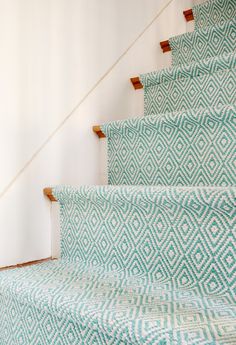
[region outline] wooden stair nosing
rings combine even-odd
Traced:
[[[57,200],[54,196],[52,192],[52,188],[51,187],[47,187],[43,189],[43,192],[46,197],[48,197],[49,200],[53,202],[56,202]]]
[[[193,11],[194,10],[191,9],[183,11],[183,13],[187,22],[192,21],[194,20],[194,16]]]
[[[144,88],[143,87],[142,83],[141,82],[139,77],[132,77],[134,78],[130,78],[131,83],[132,83],[135,90],[140,89]]]
[[[94,133],[96,133],[96,135],[100,138],[105,138],[106,137],[104,133],[102,131],[101,127],[98,125],[92,127]]]
[[[160,43],[161,49],[163,50],[163,54],[164,53],[171,51],[171,49],[170,45],[169,40],[164,40],[166,41],[161,41]]]

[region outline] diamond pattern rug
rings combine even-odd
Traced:
[[[172,55],[172,65],[181,65],[194,62],[226,53],[234,52],[236,48],[236,18],[219,24],[214,26],[206,27],[195,31],[171,38],[170,37],[169,42],[171,47]]]
[[[236,105],[195,111],[191,110],[185,112],[148,116],[142,118],[130,119],[123,121],[119,121],[102,126],[103,131],[107,137],[109,160],[108,184],[119,185],[177,185],[217,185],[221,186],[236,185]]]
[[[232,274],[235,269],[235,260],[236,250],[232,243],[236,240],[236,215],[235,208],[236,188],[180,188],[91,186],[78,188],[58,187],[53,190],[54,195],[61,203],[62,251],[62,259],[57,262],[48,263],[22,269],[2,272],[0,282],[0,312],[2,344],[157,344],[233,344],[236,340],[234,319],[236,315],[234,286],[235,280]]]
[[[193,6],[193,11],[195,23],[195,29],[198,29],[207,26],[212,26],[218,23],[222,23],[231,19],[232,18],[236,17],[236,11],[235,0],[210,0],[201,4]]]
[[[61,238],[61,260],[20,269],[0,272],[0,345],[236,345],[236,134],[236,68],[236,24],[236,0],[210,0],[193,8],[196,31],[170,39],[173,58],[172,68],[140,76],[144,86],[145,108],[145,117],[112,123],[102,127],[108,138],[109,182],[124,186],[54,187],[53,192],[60,204]],[[159,184],[164,186],[139,186],[143,184]]]

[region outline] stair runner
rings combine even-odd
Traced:
[[[204,4],[197,5],[193,7],[193,11],[195,23],[195,29],[203,28],[204,27],[209,26],[213,26],[218,23],[222,23],[226,21],[236,17],[236,13],[235,0],[221,1],[223,0],[210,0],[203,3]]]
[[[60,204],[61,236],[61,256],[60,260],[21,269],[0,272],[0,345],[62,345],[66,344],[109,345],[236,345],[236,150],[235,65],[235,23],[236,1],[211,0],[194,7],[195,32],[171,39],[173,50],[173,64],[171,68],[140,76],[144,87],[145,105],[145,117],[106,124],[101,127],[107,137],[108,150],[109,186],[95,186],[74,188],[61,186],[53,188],[53,193]],[[203,48],[198,53],[200,40]],[[193,46],[187,49],[188,42]]]
[[[236,105],[225,105],[217,108],[209,108],[202,110],[190,110],[182,112],[155,115],[130,119],[125,121],[118,121],[102,126],[102,130],[106,135],[108,142],[109,164],[108,179],[110,185],[128,185],[132,184],[141,185],[165,185],[182,186],[187,185],[210,186],[214,185],[223,186],[236,186],[236,114]]]
[[[199,29],[194,32],[188,33],[168,39],[170,44],[172,53],[172,64],[173,66],[186,64],[221,55],[221,54],[233,52],[235,50],[236,32],[236,18],[210,27],[206,27]]]

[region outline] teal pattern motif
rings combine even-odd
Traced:
[[[236,345],[236,52],[236,0],[210,0],[193,8],[196,31],[170,39],[174,65],[170,68],[140,76],[144,89],[145,116],[103,125],[102,129],[108,139],[108,167],[109,183],[119,186],[84,186],[77,188],[63,186],[53,187],[53,193],[60,204],[61,242],[61,259],[34,266],[0,272],[0,345]]]
[[[167,345],[180,344],[234,344],[236,340],[235,325],[235,278],[233,274],[235,267],[236,214],[235,210],[236,194],[235,188],[208,188],[176,187],[170,188],[129,186],[125,187],[100,186],[78,188],[64,187],[54,187],[53,194],[61,204],[62,259],[58,261],[17,270],[2,272],[0,282],[0,318],[1,330],[0,337],[1,345],[22,344],[26,345],[39,344],[141,344]]]
[[[229,54],[223,54],[222,56],[183,66],[178,66],[166,69],[159,72],[153,72],[139,76],[144,87],[144,115],[153,115],[185,110],[190,109],[195,109],[219,106],[226,104],[236,104],[236,52]]]
[[[110,123],[101,127],[107,137],[109,158],[109,173],[108,178],[109,184],[116,185],[124,184],[147,185],[213,185],[224,186],[236,185],[236,105],[195,111],[191,110],[184,112],[149,116]]]
[[[235,0],[211,0],[207,1],[202,4],[196,5],[193,7],[193,11],[195,23],[195,29],[199,29],[208,26],[212,26],[218,23],[222,23],[231,19],[232,18],[236,17],[236,11]]]
[[[170,44],[172,53],[172,66],[187,64],[201,60],[217,56],[226,53],[234,52],[236,48],[236,18],[231,20],[215,26],[207,27],[188,33],[168,39]]]

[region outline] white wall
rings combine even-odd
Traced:
[[[159,41],[186,31],[186,23],[182,14],[183,9],[191,7],[192,0],[137,0],[69,0],[0,0],[0,38],[1,42],[0,87],[1,96],[0,109],[1,118],[0,135],[0,266],[4,266],[51,256],[51,237],[50,204],[42,195],[43,187],[58,184],[98,184],[104,182],[104,170],[101,161],[103,145],[91,131],[91,125],[112,120],[141,115],[143,111],[142,91],[134,91],[129,81],[129,77],[145,72],[167,66],[170,62],[170,54],[162,54],[159,45]],[[164,13],[160,11],[170,2]]]

